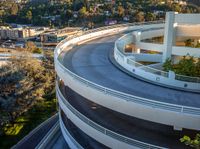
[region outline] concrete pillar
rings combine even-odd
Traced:
[[[136,42],[140,42],[141,40],[141,31],[138,31],[136,34]]]
[[[141,49],[139,48],[137,48],[137,54],[140,54],[141,53]]]
[[[164,45],[162,62],[164,62],[167,60],[165,59],[171,58],[172,52],[172,46],[174,45],[175,39],[175,33],[174,33],[175,31],[174,26],[175,16],[175,12],[167,12],[166,15],[165,26],[164,41]]]
[[[170,80],[175,80],[175,75],[174,71],[169,71],[168,74],[169,74],[168,78],[172,79]]]
[[[137,31],[139,32],[136,32],[136,45],[139,44],[141,40],[141,31]],[[140,48],[139,48],[136,46],[137,50],[136,48],[136,53],[140,54]]]

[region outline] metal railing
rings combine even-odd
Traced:
[[[48,144],[53,140],[55,139],[56,132],[57,134],[59,130],[59,122],[57,121],[54,125],[44,137],[37,145],[35,148],[36,149],[42,149],[47,148]]]
[[[61,125],[61,130],[63,130],[74,144],[78,149],[84,149],[71,135],[65,127],[65,125],[63,121],[62,120],[61,114],[59,111],[59,117],[60,123],[62,126]]]
[[[36,134],[38,130],[42,129],[42,127],[43,127],[49,123],[51,122],[49,121],[53,121],[53,120],[58,118],[58,114],[57,113],[51,117],[43,122],[34,129],[27,135],[23,138],[15,145],[10,148],[13,149],[18,149],[22,147],[20,146],[24,146],[22,145],[28,141],[26,140],[29,140],[32,136]]]
[[[175,74],[175,79],[178,80],[182,81],[191,82],[200,83],[200,77],[192,77],[178,74]]]
[[[137,62],[132,59],[131,59],[131,57],[128,57],[127,56],[125,52],[124,54],[124,47],[121,46],[121,44],[117,44],[122,40],[123,40],[124,36],[125,37],[130,35],[129,34],[125,35],[118,39],[115,43],[115,49],[117,50],[117,54],[124,59],[124,57],[127,57],[127,63],[128,64],[134,67],[141,67],[139,68],[147,72],[161,76],[168,78],[168,72],[161,70],[150,67]],[[195,77],[187,76],[183,75],[175,74],[175,80],[190,82],[195,83],[200,83],[200,77]],[[132,58],[134,57],[132,55]],[[145,29],[144,31],[146,31]],[[151,29],[152,31],[152,28]]]
[[[70,75],[73,78],[81,83],[98,91],[114,96],[125,100],[128,101],[144,105],[152,108],[156,108],[170,111],[182,113],[187,114],[191,114],[200,116],[200,108],[191,107],[167,103],[165,102],[161,102],[153,100],[147,99],[148,98],[143,98],[136,96],[128,94],[121,92],[102,86],[90,81],[83,78],[70,71],[70,70],[63,66],[61,62],[57,59],[62,50],[64,50],[64,48],[60,49],[59,47],[61,47],[63,43],[67,42],[66,41],[70,42],[70,41],[66,39],[67,40],[62,41],[55,50],[55,65],[58,70],[59,68],[60,73],[66,73]],[[75,35],[74,39],[76,37]],[[96,31],[95,29],[94,32]],[[92,32],[91,30],[90,33]],[[72,37],[71,39],[73,39]],[[59,53],[58,51],[59,49]],[[118,52],[120,52],[119,50]],[[106,28],[107,30],[107,27]]]
[[[168,72],[153,68],[142,64],[135,61],[131,58],[128,58],[127,60],[127,64],[128,64],[134,67],[138,67],[140,69],[145,70],[143,71],[147,72],[157,75],[162,76],[167,78],[169,76]]]
[[[119,134],[108,129],[96,123],[88,118],[82,114],[71,105],[65,98],[60,91],[58,85],[57,87],[57,94],[58,96],[69,110],[80,119],[85,123],[87,124],[96,130],[100,132],[117,140],[125,143],[131,145],[141,148],[156,149],[164,149],[164,147],[162,147],[150,144],[133,139]]]
[[[83,32],[80,34],[80,32],[77,32],[77,34],[73,34],[75,35],[68,37],[70,38],[67,38],[62,41],[57,45],[56,49],[59,49],[63,44],[64,43],[68,41],[77,37],[80,37],[87,34],[93,33],[99,31],[111,29],[122,27],[138,26],[143,25],[159,24],[164,23],[164,20],[159,20],[161,21],[156,21],[142,22],[132,23],[120,24],[114,25],[103,27],[101,27],[94,29]]]

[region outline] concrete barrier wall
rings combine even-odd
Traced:
[[[145,79],[162,85],[174,87],[180,89],[182,89],[196,92],[200,92],[200,83],[198,82],[191,82],[179,80],[175,79],[175,75],[162,75],[166,73],[164,72],[159,70],[153,69],[147,66],[140,67],[136,67],[135,64],[131,64],[127,61],[132,58],[136,61],[138,60],[148,61],[148,60],[153,62],[154,59],[158,60],[154,62],[161,62],[162,60],[162,55],[154,55],[148,54],[150,55],[142,54],[133,54],[132,56],[128,56],[124,53],[123,52],[124,47],[120,46],[121,47],[117,46],[121,43],[124,43],[121,45],[125,45],[129,44],[131,37],[129,33],[116,41],[114,51],[115,60],[124,68],[130,72],[140,77]],[[181,47],[175,46],[173,48],[173,55],[177,55],[182,56],[187,55],[188,52],[192,56],[200,57],[200,48]],[[135,44],[137,48],[148,50],[154,50],[152,51],[162,52],[163,50],[163,45],[159,44],[148,43],[142,42],[137,42],[137,39],[135,43]],[[189,78],[186,80],[191,80],[189,79],[193,77],[182,76],[181,77],[185,78]],[[136,32],[132,35],[137,38],[137,32]],[[147,32],[149,33],[153,34],[151,32]],[[145,67],[145,69],[141,68]],[[121,54],[118,53],[121,52]]]
[[[177,46],[173,46],[172,49],[172,54],[175,55],[180,56],[184,56],[189,54],[190,56],[199,57],[200,57],[200,48],[195,48],[187,47]]]
[[[63,102],[59,100],[60,107],[61,107],[67,117],[79,128],[85,133],[94,139],[103,144],[107,146],[108,147],[115,149],[119,149],[126,148],[135,149],[135,147],[133,146],[128,145],[122,142],[120,142],[117,140],[113,139],[113,138],[106,135],[98,131],[85,123],[74,114],[65,106]]]
[[[115,56],[115,60],[124,68],[130,72],[140,77],[153,82],[156,83],[165,85],[169,87],[170,86],[178,89],[184,89],[190,91],[199,92],[200,88],[200,83],[193,83],[182,81],[176,80],[175,77],[166,77],[165,72],[163,72],[163,73],[158,70],[151,69],[147,68],[148,69],[143,69],[143,67],[136,67],[127,63],[127,58],[121,59],[120,60],[120,56],[116,55]],[[158,74],[156,74],[156,72],[162,74],[160,75]],[[163,75],[164,73],[164,76],[161,76]]]
[[[175,22],[179,24],[200,24],[200,14],[198,13],[196,14],[175,14]]]
[[[59,102],[59,104],[61,108],[64,112],[67,117],[79,128],[85,133],[89,136],[101,143],[110,148],[116,149],[120,149],[124,148],[131,149],[148,148],[155,149],[165,149],[162,147],[156,146],[142,142],[135,140],[134,140],[131,142],[129,142],[131,138],[126,137],[111,131],[97,124],[92,126],[93,125],[87,125],[89,124],[85,122],[87,121],[82,120],[85,118],[80,118],[81,116],[76,110],[72,111],[72,109],[68,108],[63,101],[60,96],[58,96]],[[94,124],[94,122],[88,119],[86,120],[91,122],[88,122]],[[62,120],[61,118],[61,123],[63,123]],[[62,127],[66,127],[64,126],[62,125]],[[102,130],[104,131],[101,131]]]
[[[159,62],[157,63],[162,62],[162,55],[160,54],[133,54],[133,56],[134,56],[136,61],[149,62]]]
[[[184,56],[188,54],[188,53],[192,56],[196,57],[200,57],[200,48],[182,47],[184,46],[173,46],[172,49],[172,54],[178,56]],[[153,51],[162,52],[164,48],[165,47],[161,44],[148,43],[144,42],[137,42],[136,45],[137,48],[142,49]]]
[[[64,124],[60,115],[60,112],[59,114],[59,120],[60,126],[63,136],[66,141],[68,145],[71,149],[83,149],[83,148],[71,135],[66,128]]]
[[[92,87],[87,85],[87,84],[82,83],[71,76],[67,73],[62,70],[62,68],[58,67],[57,66],[56,71],[58,76],[64,81],[65,85],[70,87],[73,90],[89,100],[96,103],[113,110],[124,114],[150,121],[168,125],[178,128],[184,128],[200,130],[200,115],[186,114],[181,112],[181,108],[177,112],[169,110],[162,109],[162,107],[156,106],[156,103],[150,100],[148,100],[148,102],[152,102],[152,106],[148,105],[139,103],[134,100],[141,100],[142,103],[144,99],[138,97],[134,97],[131,99],[123,98],[119,96],[119,97],[114,96],[109,94],[106,89],[106,87],[104,91],[99,91]],[[123,94],[124,96],[127,94]],[[173,107],[173,105],[170,106]]]
[[[145,31],[141,33],[141,35],[140,39],[142,40],[151,38],[156,37],[164,36],[164,27],[163,29],[151,30]]]
[[[189,37],[195,38],[193,37],[198,38],[200,37],[200,25],[178,25],[176,28],[176,36],[180,36],[191,38]]]

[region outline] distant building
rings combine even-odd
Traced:
[[[117,24],[117,20],[107,20],[106,22],[105,20],[105,25],[112,25]]]
[[[21,41],[26,39],[32,37],[39,35],[39,34],[44,32],[45,29],[43,28],[44,29],[38,28],[16,28],[4,27],[0,27],[0,39],[4,40],[8,40],[8,39],[12,40]]]
[[[76,33],[82,29],[80,28],[72,28],[68,27],[60,30],[56,30],[49,32],[44,33],[40,35],[41,41],[42,43],[43,41],[43,45],[56,45],[61,41],[67,37]]]

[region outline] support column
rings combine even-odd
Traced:
[[[140,53],[140,49],[136,46],[137,45],[140,43],[141,39],[141,31],[134,31],[133,34],[133,43],[135,46],[134,47],[132,50],[132,53],[138,53],[139,54]]]
[[[139,32],[136,32],[136,45],[137,45],[140,44],[141,40],[141,31],[137,31]],[[139,48],[136,46],[137,50],[136,48],[136,53],[140,54],[140,48]]]
[[[165,59],[171,58],[172,52],[172,46],[174,45],[175,35],[174,23],[175,19],[175,12],[167,12],[166,15],[165,29],[164,38],[164,44],[163,48],[164,46],[163,53],[162,62],[164,62],[167,60]]]

